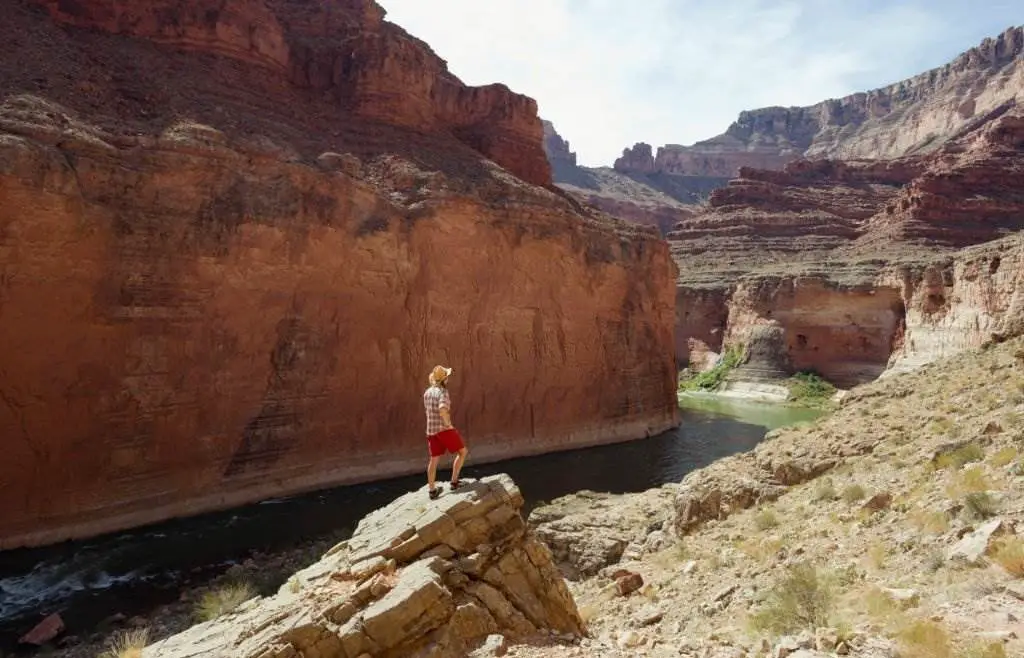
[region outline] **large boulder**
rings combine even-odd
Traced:
[[[540,635],[561,637],[568,643],[586,632],[574,601],[547,548],[528,532],[520,512],[524,500],[513,481],[503,474],[468,483],[463,489],[430,501],[424,488],[407,494],[362,519],[352,538],[329,551],[320,561],[294,575],[275,595],[250,601],[234,611],[145,648],[143,658],[182,658],[202,655],[229,658],[359,658],[365,655],[384,658],[441,658],[463,656],[497,633],[515,642]]]
[[[559,498],[546,505],[537,508],[529,515],[529,524],[538,537],[550,548],[561,571],[572,581],[598,574],[603,568],[632,559],[639,559],[644,553],[657,552],[667,547],[673,541],[664,533],[671,520],[671,507],[677,485],[670,484],[642,492],[629,494],[612,494],[582,491]]]

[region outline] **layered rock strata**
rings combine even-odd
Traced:
[[[541,144],[543,129],[537,117],[536,102],[499,84],[470,88],[448,71],[445,63],[424,43],[384,19],[386,13],[374,0],[337,0],[313,4],[291,0],[160,0],[141,4],[127,0],[25,0],[43,6],[56,23],[142,39],[177,51],[218,56],[270,77],[272,86],[304,90],[325,100],[336,115],[341,109],[360,119],[455,137],[530,183],[550,184],[550,169]],[[153,86],[131,100],[146,101],[171,100],[173,87],[161,91]],[[97,100],[100,83],[90,78],[105,77],[101,70],[76,86]],[[138,82],[123,77],[114,82],[129,84]]]
[[[292,576],[274,596],[251,600],[234,611],[145,648],[142,658],[180,658],[203,655],[231,658],[284,658],[315,655],[321,658],[356,658],[367,655],[383,658],[461,658],[498,633],[513,642],[532,640],[550,643],[552,634],[568,645],[586,632],[574,601],[546,546],[528,533],[520,512],[524,499],[511,479],[501,474],[467,484],[466,490],[446,494],[436,501],[428,501],[425,488],[405,495],[361,520],[352,538],[329,551],[321,560]]]
[[[735,176],[741,168],[781,169],[788,163],[801,157],[839,159],[888,159],[934,150],[985,114],[1009,103],[1024,101],[1024,27],[1013,27],[965,52],[946,65],[879,89],[829,100],[807,107],[771,107],[742,112],[722,135],[687,146],[668,144],[655,150],[643,142],[625,150],[613,167],[623,173],[659,173],[681,176]]]
[[[424,455],[421,394],[427,372],[437,361],[454,366],[455,421],[470,442],[475,460],[490,460],[653,435],[677,423],[673,353],[674,265],[655,232],[619,222],[526,181],[546,182],[540,133],[532,102],[496,87],[462,88],[426,46],[385,21],[374,2],[164,2],[147,5],[100,0],[74,3],[7,3],[0,11],[0,32],[18,65],[0,68],[0,432],[8,439],[0,470],[0,548],[53,542],[335,484],[380,478],[420,469]]]
[[[677,353],[681,364],[705,368],[727,344],[747,344],[760,326],[774,326],[784,333],[785,352],[777,361],[790,363],[790,371],[814,370],[844,387],[871,380],[892,367],[911,367],[1012,332],[1021,315],[1016,287],[1019,275],[1020,232],[1024,227],[1024,198],[1019,190],[1024,177],[1024,116],[1018,108],[995,113],[933,154],[883,161],[796,161],[780,172],[743,169],[743,176],[712,194],[706,212],[679,224],[668,237],[680,270],[678,304],[696,304],[700,309],[691,320],[682,308],[677,309]],[[751,380],[765,379],[750,371]]]

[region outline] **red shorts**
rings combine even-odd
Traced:
[[[464,447],[464,444],[458,431],[454,428],[451,428],[427,437],[429,453],[431,457],[439,457],[447,452],[456,453]]]

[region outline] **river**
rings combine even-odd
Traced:
[[[183,587],[194,587],[223,573],[227,568],[251,557],[255,550],[264,555],[292,550],[310,542],[345,538],[366,513],[423,484],[423,475],[331,489],[287,498],[269,500],[228,511],[172,521],[125,532],[43,548],[0,552],[0,651],[13,648],[18,636],[32,627],[42,614],[60,612],[70,633],[86,633],[110,614],[143,615],[155,606],[175,600]],[[677,429],[642,440],[479,465],[468,464],[463,477],[474,478],[501,472],[510,474],[523,491],[528,511],[539,503],[583,489],[616,493],[633,492],[681,480],[686,473],[726,456],[753,448],[771,428],[815,418],[821,412],[698,396],[681,396],[682,424]]]

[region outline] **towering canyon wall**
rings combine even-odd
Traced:
[[[1024,251],[1024,199],[1019,190],[1024,177],[1024,110],[1008,107],[960,134],[932,154],[877,161],[795,161],[781,171],[743,170],[741,177],[713,194],[704,213],[679,223],[668,236],[679,267],[676,349],[681,364],[700,369],[710,365],[723,348],[736,343],[776,352],[779,374],[811,369],[845,387],[1021,332],[1024,307],[1019,291]]]
[[[1024,27],[1015,27],[966,51],[948,64],[883,88],[829,100],[807,107],[771,107],[742,112],[723,134],[688,146],[669,144],[656,149],[643,141],[626,148],[611,168],[578,167],[575,156],[550,123],[546,123],[546,153],[554,169],[554,181],[578,199],[624,219],[659,227],[664,235],[671,231],[671,224],[705,212],[701,204],[714,191],[738,176],[749,191],[752,182],[803,158],[837,161],[896,160],[931,152],[1024,101]],[[970,210],[964,215],[949,214],[951,225],[971,216]],[[870,192],[861,185],[848,192]]]
[[[649,144],[640,143],[626,149],[613,166],[622,173],[659,173],[676,176],[736,176],[742,167],[776,170],[801,157],[839,159],[889,159],[933,150],[987,113],[1009,104],[1024,102],[1024,27],[1015,27],[994,38],[990,38],[941,67],[879,89],[829,100],[807,107],[771,107],[743,112],[724,134],[687,146],[669,144],[654,150]]]
[[[499,87],[463,88],[426,46],[387,22],[375,2],[274,0],[130,2],[119,0],[73,2],[15,2],[0,8],[0,35],[13,51],[0,68],[0,428],[4,451],[0,475],[0,548],[48,543],[339,483],[362,481],[418,470],[425,458],[421,396],[429,368],[439,361],[453,366],[454,417],[479,461],[649,436],[677,424],[673,346],[675,265],[656,234],[587,210],[534,183],[550,183],[534,104]]]

